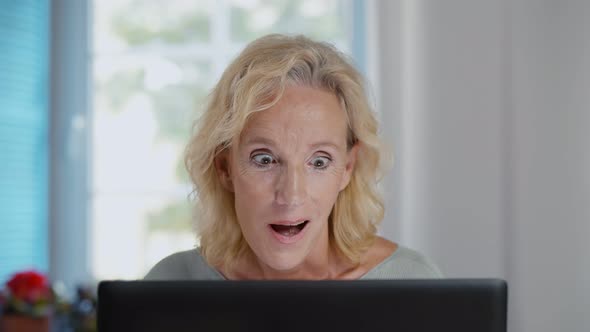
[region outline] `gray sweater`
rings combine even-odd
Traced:
[[[365,274],[359,279],[410,279],[433,278],[442,278],[442,274],[438,268],[423,255],[415,251],[405,247],[400,246],[391,255]],[[193,249],[187,251],[179,252],[166,257],[154,266],[145,277],[145,280],[225,280],[225,278],[216,270],[207,264],[197,249]]]

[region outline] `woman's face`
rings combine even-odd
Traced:
[[[230,149],[226,159],[227,170],[224,183],[227,189],[234,191],[236,212],[243,235],[260,262],[274,270],[284,272],[295,270],[307,260],[313,260],[314,256],[328,254],[328,218],[339,193],[348,184],[353,169],[356,148],[347,150],[347,126],[345,114],[337,97],[332,93],[308,87],[290,86],[276,105],[269,109],[255,114],[250,118],[240,137],[238,145]],[[224,163],[217,162],[219,169]]]

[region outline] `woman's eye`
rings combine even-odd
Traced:
[[[311,162],[314,168],[319,169],[323,169],[327,168],[331,160],[327,157],[325,157],[321,156],[323,157],[315,157]]]
[[[271,155],[264,153],[260,154],[257,154],[252,157],[252,159],[256,164],[260,166],[264,166],[269,165],[275,162],[275,161]]]

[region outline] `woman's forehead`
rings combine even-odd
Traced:
[[[315,144],[315,141],[324,141],[345,144],[347,135],[347,126],[346,115],[336,95],[325,91],[312,88],[295,86],[287,88],[282,97],[274,106],[266,110],[255,113],[248,120],[240,136],[240,141],[248,145],[253,141],[268,140],[279,141],[292,138],[305,141],[310,144]]]

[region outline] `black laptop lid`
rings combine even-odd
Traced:
[[[405,331],[506,332],[506,320],[507,287],[505,281],[492,279],[439,279],[435,280],[389,280],[325,281],[114,281],[100,282],[98,296],[98,328],[100,332],[129,331]]]

